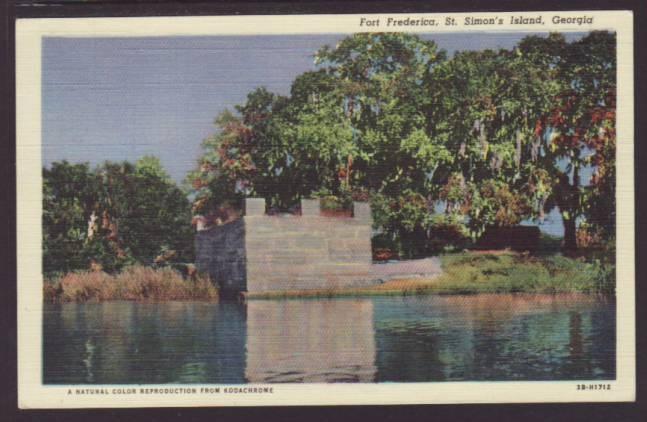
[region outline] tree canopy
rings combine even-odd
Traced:
[[[527,218],[542,219],[545,212],[558,205],[564,222],[566,249],[575,249],[577,223],[608,238],[613,235],[615,214],[615,34],[596,31],[570,43],[562,35],[528,36],[512,49],[456,52],[451,58],[433,42],[411,34],[395,33],[353,34],[333,46],[323,46],[315,55],[316,70],[303,73],[294,79],[289,96],[281,96],[260,88],[249,93],[245,103],[216,117],[217,133],[203,142],[204,152],[196,169],[188,177],[193,189],[193,212],[208,215],[223,207],[235,207],[244,196],[263,196],[271,207],[286,209],[296,206],[300,198],[323,194],[349,198],[371,198],[378,228],[400,239],[418,239],[407,247],[412,254],[428,250],[435,231],[460,226],[458,232],[476,239],[489,226],[511,226]],[[582,183],[581,176],[584,167],[592,168],[594,175],[590,183]]]

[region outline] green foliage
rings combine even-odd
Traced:
[[[470,183],[468,186],[467,202],[469,200],[468,215],[470,219],[469,225],[475,237],[479,237],[487,226],[492,226],[507,227],[516,225],[520,223],[524,217],[530,215],[531,211],[530,206],[526,197],[511,190],[509,186],[504,181],[489,179],[484,180],[479,183]]]
[[[191,261],[193,257],[193,235],[190,205],[184,193],[173,183],[155,157],[144,157],[135,164],[107,162],[91,171],[87,164],[53,163],[50,169],[43,169],[44,190],[43,205],[43,250],[44,272],[50,274],[87,269],[92,265],[107,271],[115,271],[126,265],[140,263],[148,265],[164,263],[170,261]]]
[[[147,178],[150,180],[157,180],[169,184],[173,183],[171,178],[164,169],[158,157],[150,156],[144,156],[135,163],[135,173],[142,178]]]
[[[73,269],[86,268],[89,262],[83,252],[85,248],[87,229],[87,222],[92,212],[92,207],[96,200],[96,187],[97,181],[90,171],[87,164],[72,164],[65,161],[53,163],[50,169],[43,169],[43,265],[45,273],[62,272],[67,272]]]
[[[463,216],[459,214],[435,215],[431,219],[428,249],[430,253],[435,253],[461,251],[470,245],[471,241]]]
[[[573,247],[577,219],[602,227],[607,238],[615,231],[615,35],[607,32],[592,32],[580,40],[568,43],[561,34],[525,37],[513,50],[458,51],[451,59],[431,41],[422,40],[417,35],[398,33],[353,34],[333,46],[324,46],[314,55],[318,69],[295,78],[289,97],[275,95],[262,88],[253,91],[234,113],[226,112],[217,118],[218,134],[206,140],[198,168],[187,177],[193,188],[193,213],[210,214],[224,207],[236,207],[244,196],[263,196],[270,206],[287,210],[301,199],[325,191],[331,207],[358,189],[371,194],[377,228],[393,240],[402,256],[415,256],[437,250],[439,242],[432,240],[431,205],[443,201],[448,218],[462,215],[472,238],[478,237],[488,225],[512,226],[527,218],[542,220],[546,211],[558,205],[564,216],[567,248]],[[592,186],[582,186],[578,176],[584,166],[596,167]]]
[[[400,257],[412,258],[425,255],[428,249],[428,232],[432,218],[429,208],[430,204],[426,199],[419,194],[410,190],[403,192],[400,196],[393,198],[383,194],[375,194],[371,200],[374,224],[382,230],[384,240],[391,239],[392,245],[384,245],[396,251]]]
[[[553,99],[553,103],[536,122],[535,132],[543,146],[545,155],[541,165],[554,177],[553,202],[560,207],[565,225],[565,249],[571,251],[576,250],[576,220],[582,217],[603,228],[607,236],[611,236],[615,230],[615,157],[616,84],[615,35],[604,31],[594,31],[581,39],[570,44],[554,37],[548,42],[541,42],[534,38],[526,42],[525,46],[532,60],[552,76],[559,83],[559,90]],[[583,186],[580,179],[582,168],[593,165],[596,171],[590,187]],[[549,58],[539,59],[542,54]]]
[[[334,195],[328,190],[324,188],[319,190],[320,191],[313,192],[312,197],[319,198],[321,209],[324,210],[338,211],[347,210],[352,210],[353,202],[353,198],[351,192],[343,189],[339,195]]]
[[[463,250],[470,242],[469,233],[466,227],[464,218],[460,213],[444,214],[433,214],[432,203],[419,194],[412,191],[406,191],[401,195],[395,198],[380,194],[374,195],[371,200],[374,223],[382,232],[374,240],[373,245],[375,249],[385,248],[404,258],[420,257],[445,251]]]
[[[442,257],[442,264],[445,272],[430,288],[437,292],[456,293],[569,293],[577,292],[586,293],[614,294],[615,290],[614,268],[610,266],[603,266],[596,262],[590,263],[557,255],[553,255],[543,258],[530,257],[517,254],[506,254],[494,255],[465,253],[467,254],[446,255]]]

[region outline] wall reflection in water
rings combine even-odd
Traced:
[[[373,303],[369,300],[298,300],[276,301],[252,301],[247,304],[247,358],[246,377],[249,382],[257,383],[270,382],[372,382],[376,374],[375,359],[376,355],[373,322]]]

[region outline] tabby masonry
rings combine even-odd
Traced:
[[[348,287],[361,287],[375,284],[371,271],[371,231],[372,221],[369,203],[355,202],[353,217],[330,217],[321,215],[319,200],[301,200],[302,215],[265,215],[265,199],[247,198],[245,204],[245,216],[230,223],[199,231],[196,236],[196,264],[199,271],[207,273],[218,283],[224,293],[252,292],[275,292],[279,291],[336,289]]]

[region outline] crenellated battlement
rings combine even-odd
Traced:
[[[209,273],[224,291],[239,292],[267,292],[274,291],[335,289],[345,287],[357,287],[373,284],[371,277],[371,239],[372,221],[369,203],[354,202],[352,217],[339,217],[322,215],[319,200],[301,200],[301,215],[282,214],[278,215],[266,215],[265,200],[260,198],[248,198],[245,202],[245,214],[241,219],[196,233],[196,263],[198,270]]]

